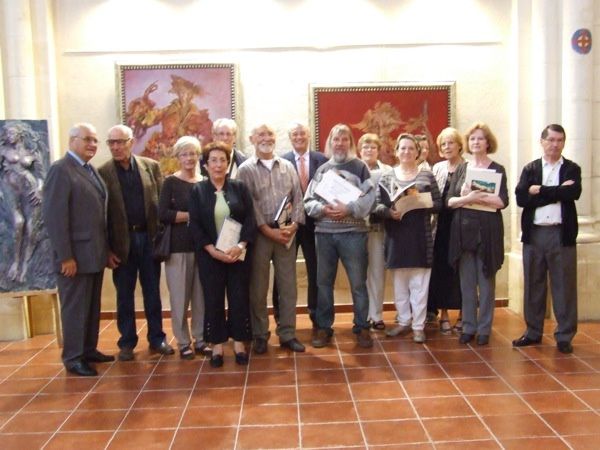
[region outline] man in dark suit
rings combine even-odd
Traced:
[[[88,363],[113,361],[115,357],[103,354],[97,350],[103,273],[107,260],[108,243],[105,217],[107,192],[104,184],[95,169],[88,163],[97,151],[96,129],[90,124],[80,123],[72,127],[69,133],[69,149],[66,155],[51,166],[43,187],[43,216],[53,250],[54,262],[58,274],[57,281],[60,300],[63,335],[63,344],[62,360],[68,372],[83,376],[95,376],[98,372]]]
[[[228,171],[229,177],[234,179],[237,178],[237,169],[247,158],[242,152],[236,149],[237,129],[237,125],[234,120],[227,118],[220,118],[213,121],[212,133],[213,141],[219,141],[223,142],[232,148],[232,155]],[[205,163],[201,158],[200,163],[201,175],[208,176],[205,166]]]
[[[558,350],[563,353],[573,352],[571,342],[577,330],[577,271],[576,242],[578,231],[577,213],[575,203],[581,194],[581,170],[578,165],[562,156],[566,135],[562,125],[552,124],[545,127],[541,135],[542,157],[524,166],[516,191],[517,204],[524,208],[521,219],[523,250],[524,284],[524,314],[528,330],[520,338],[513,341],[513,346],[522,347],[538,343],[542,341],[544,320],[546,311],[547,278],[550,274],[553,309],[557,324],[554,334]]]
[[[328,160],[321,152],[309,151],[310,137],[310,129],[300,122],[292,122],[288,129],[288,134],[293,150],[281,156],[291,162],[298,173],[303,194],[304,194],[317,169]],[[308,286],[307,293],[307,304],[310,318],[313,325],[313,330],[316,330],[315,314],[317,303],[317,261],[315,243],[315,226],[313,218],[306,216],[306,223],[299,226],[296,236],[296,253],[301,246],[305,262]],[[274,282],[273,291],[273,297],[274,317],[278,320],[278,306],[279,296]]]
[[[167,342],[162,327],[162,307],[160,293],[160,263],[154,260],[152,254],[152,240],[158,229],[158,202],[162,181],[162,177],[158,163],[151,159],[132,154],[133,136],[131,128],[123,125],[116,125],[109,130],[107,142],[113,158],[99,168],[99,172],[106,184],[109,194],[108,209],[109,251],[108,264],[113,270],[113,280],[117,293],[117,324],[121,336],[118,342],[120,360],[125,361],[134,359],[134,349],[138,341],[136,328],[134,294],[138,273],[143,295],[144,308],[148,329],[147,336],[151,352],[167,355],[173,354],[174,350]]]

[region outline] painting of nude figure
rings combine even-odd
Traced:
[[[0,120],[0,292],[42,291],[56,288],[56,277],[53,269],[52,252],[49,239],[44,227],[42,217],[42,187],[49,165],[48,128],[46,120]]]
[[[158,64],[154,65],[117,65],[120,100],[119,104],[122,123],[132,128],[134,133],[133,153],[149,157],[158,161],[165,176],[178,170],[178,163],[172,155],[172,148],[178,138],[185,135],[197,137],[203,144],[212,141],[212,122],[219,118],[227,118],[236,119],[235,86],[235,66],[231,64]]]
[[[399,134],[406,133],[427,136],[430,150],[427,162],[432,164],[440,160],[435,140],[442,129],[453,125],[455,108],[454,91],[454,83],[450,82],[421,84],[417,83],[375,83],[336,85],[328,85],[310,84],[311,116],[315,148],[323,150],[330,129],[337,123],[344,123],[352,128],[356,142],[364,133],[376,133],[383,144],[378,157],[383,163],[394,166],[398,163],[394,153],[395,141]]]

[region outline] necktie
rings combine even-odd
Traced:
[[[299,175],[302,192],[305,193],[308,185],[308,175],[307,166],[303,154],[299,159]]]
[[[87,163],[86,163],[82,166],[86,169],[90,176],[93,181],[100,190],[103,191],[102,185],[101,184],[93,170],[91,166]]]

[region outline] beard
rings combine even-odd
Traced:
[[[333,158],[336,163],[341,163],[345,162],[348,158],[348,154],[344,152],[342,153],[338,153],[334,152],[333,154]]]
[[[275,147],[274,143],[262,143],[258,145],[257,149],[262,153],[266,154],[270,154],[274,152]]]

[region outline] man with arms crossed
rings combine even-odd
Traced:
[[[523,250],[524,284],[524,313],[527,329],[523,335],[512,343],[515,348],[540,343],[542,339],[544,320],[546,311],[547,277],[550,276],[553,309],[557,324],[554,334],[558,350],[563,353],[571,353],[573,349],[571,342],[577,330],[577,277],[576,240],[578,232],[577,214],[575,200],[579,199],[581,192],[581,170],[578,165],[562,156],[566,135],[562,125],[550,124],[543,131],[541,135],[542,157],[526,165],[521,174],[516,190],[517,204],[524,208],[521,219]]]

